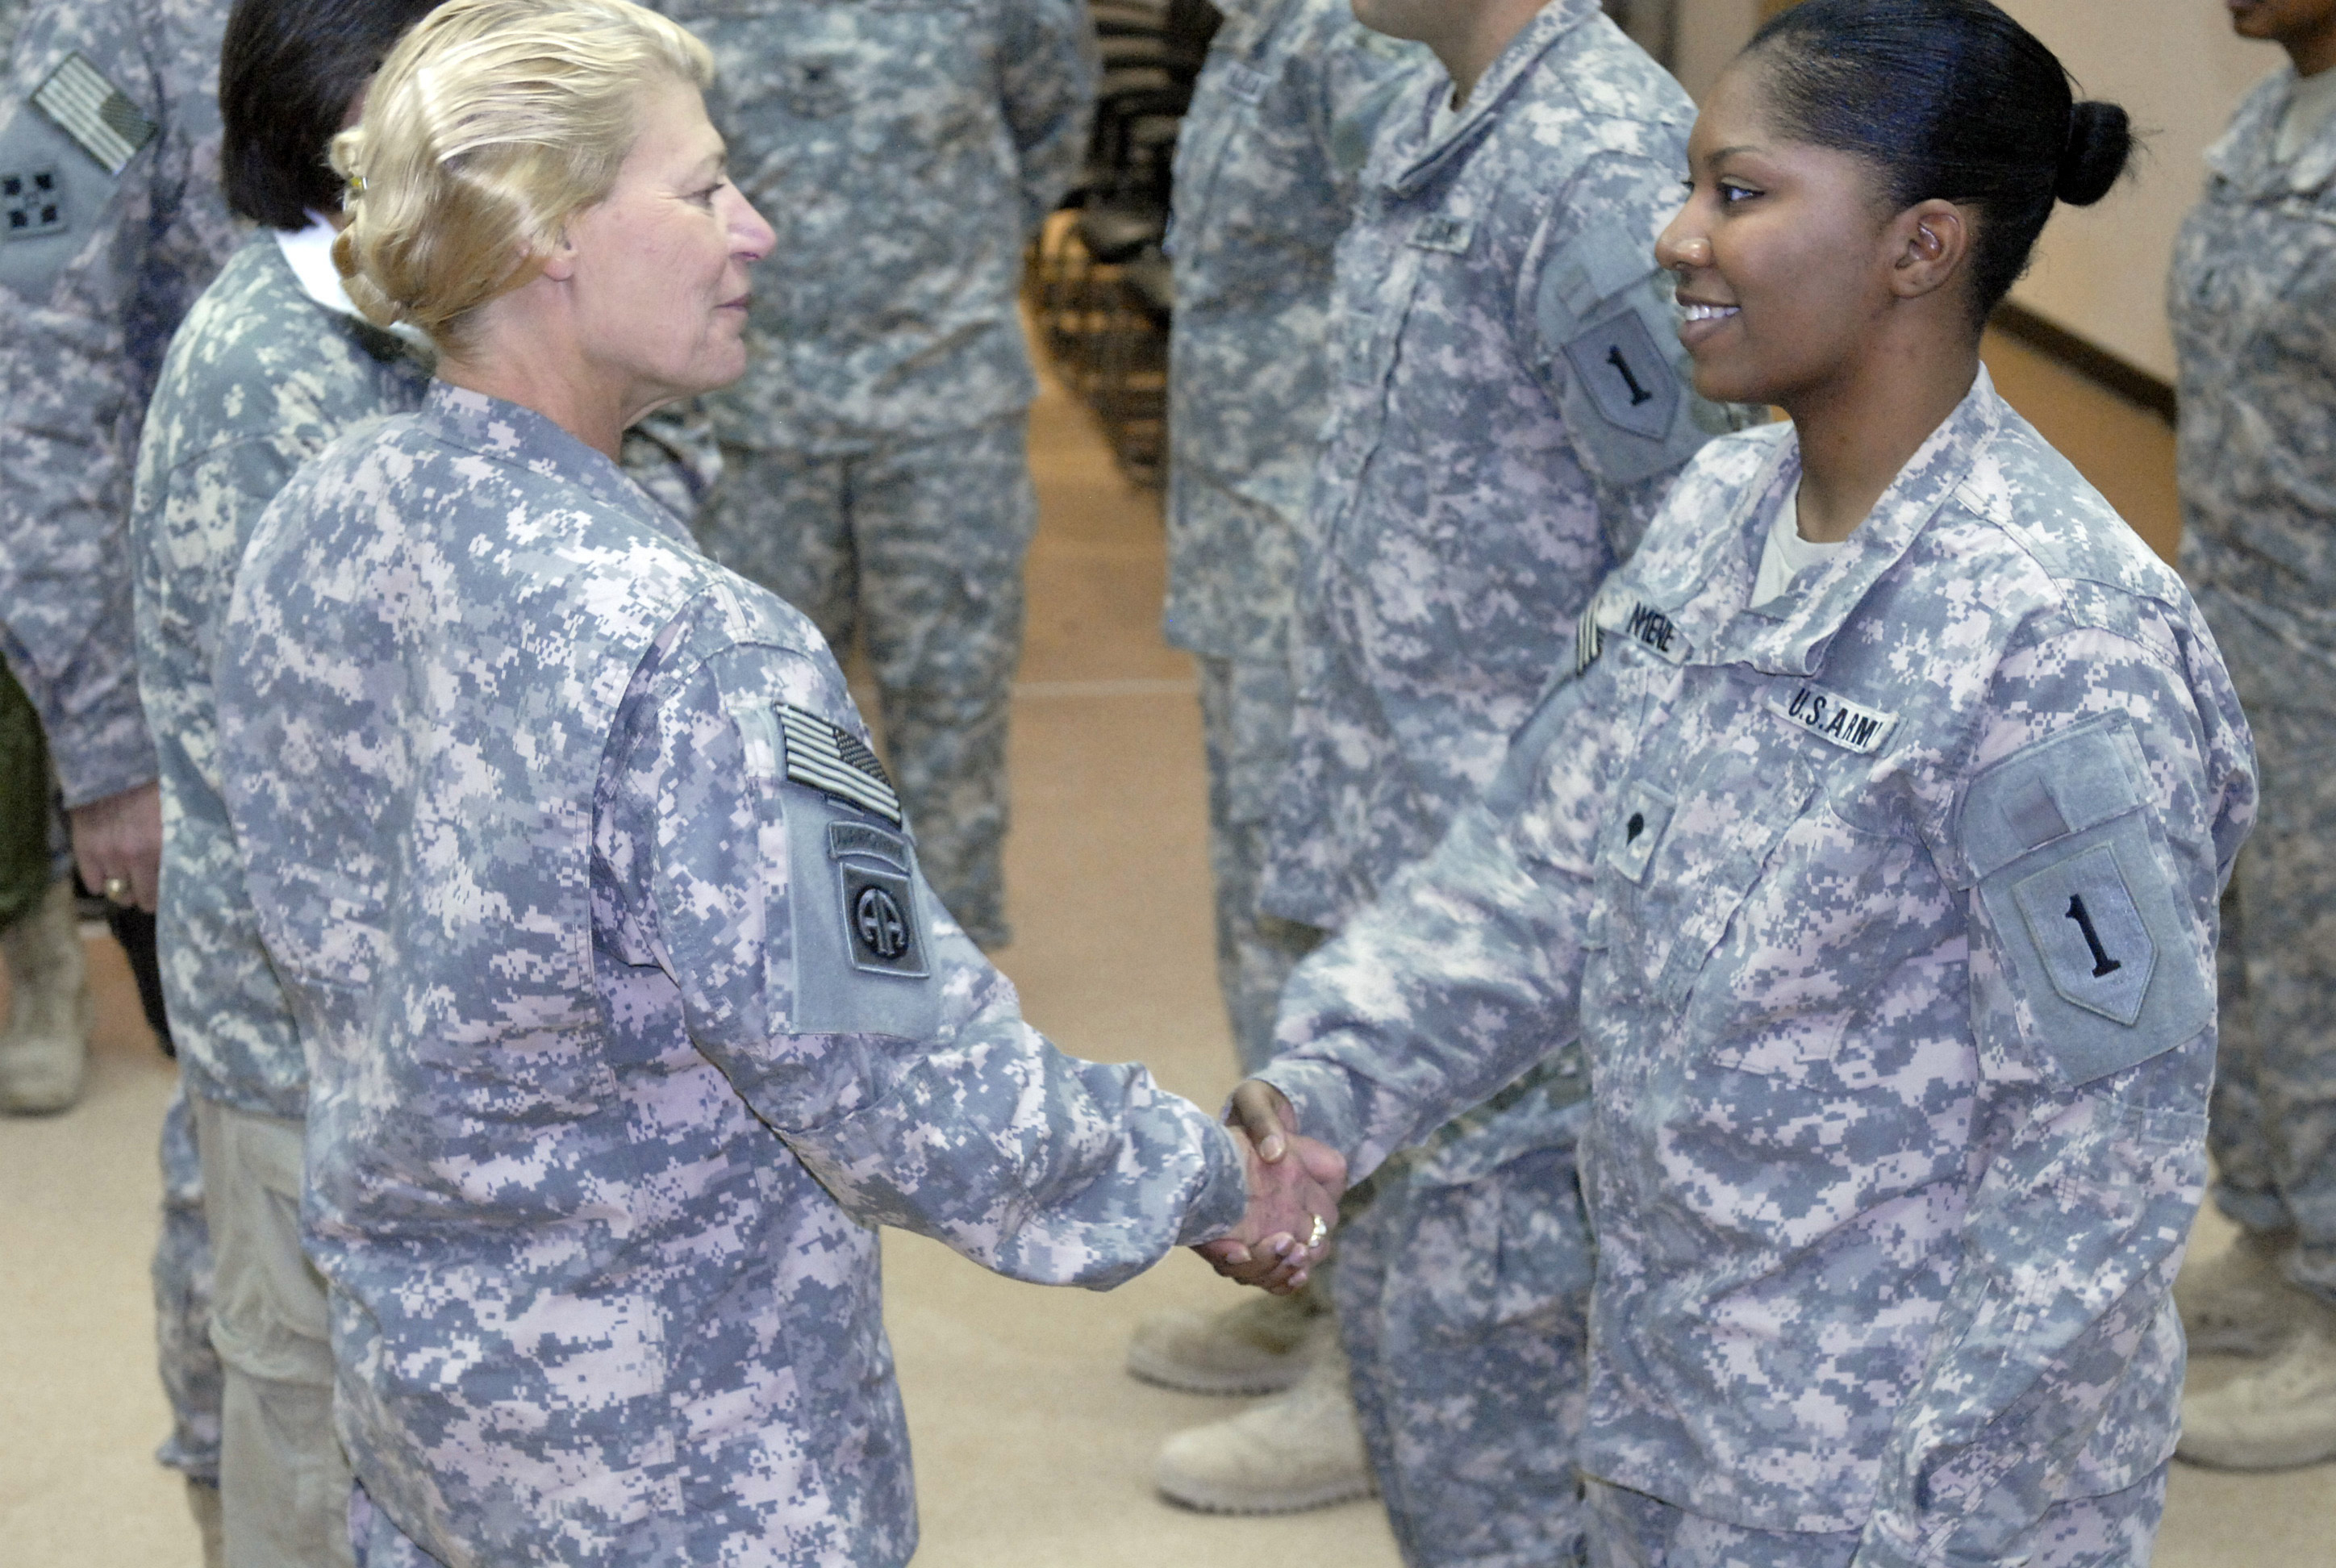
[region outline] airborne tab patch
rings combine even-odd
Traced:
[[[784,772],[787,779],[854,805],[899,826],[904,821],[900,800],[885,770],[872,752],[852,734],[816,715],[786,704],[776,709],[784,741]]]
[[[1884,744],[1899,716],[1860,705],[1810,682],[1795,683],[1788,696],[1781,687],[1770,695],[1767,704],[1770,710],[1813,735],[1854,754],[1870,755]]]
[[[912,880],[910,851],[900,838],[864,824],[837,822],[828,824],[828,853],[837,866],[842,918],[850,959],[860,971],[920,979],[930,974]]]
[[[33,95],[32,102],[111,176],[116,176],[155,135],[158,127],[141,113],[130,99],[83,55],[75,52],[67,57]]]

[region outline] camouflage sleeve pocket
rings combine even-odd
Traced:
[[[1594,475],[1611,484],[1630,484],[1682,463],[1712,436],[1733,428],[1729,412],[1693,394],[1687,358],[1677,338],[1671,275],[1655,267],[1650,249],[1621,226],[1597,227],[1552,253],[1543,266],[1532,304],[1544,376],[1555,392],[1576,452]]]
[[[2020,1029],[2038,1069],[2059,1086],[2075,1086],[2140,1064],[2199,1035],[2214,1013],[2214,979],[2145,809],[2139,747],[2124,718],[2097,720],[2031,745],[1981,774],[1968,793],[1961,818],[1961,843],[1978,881],[1978,900],[2026,1016]]]

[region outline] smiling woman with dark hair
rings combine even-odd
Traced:
[[[1515,740],[1504,774],[1437,852],[1292,979],[1278,1029],[1285,1052],[1235,1097],[1252,1131],[1289,1115],[1364,1168],[1577,1037],[1593,1084],[1582,1174],[1599,1244],[1583,1468],[1601,1568],[1905,1568],[1936,1563],[2142,1568],[2162,1507],[2184,1358],[2169,1290],[2203,1187],[2205,1108],[2214,1067],[2216,894],[2255,812],[2250,739],[2212,638],[2179,580],[1995,391],[1977,356],[1981,326],[2058,201],[2095,201],[2117,180],[2130,143],[2120,111],[2075,101],[2059,61],[1988,0],[1806,0],[1757,36],[1708,97],[1689,142],[1689,198],[1655,252],[1678,278],[1681,336],[1706,397],[1782,405],[1792,421],[1718,440],[1689,463],[1636,556],[1601,591],[1582,654]]]

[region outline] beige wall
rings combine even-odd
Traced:
[[[2148,137],[2136,176],[2093,209],[2063,209],[2045,233],[2034,270],[2015,292],[2015,299],[2049,319],[2170,382],[2175,371],[2162,299],[2174,236],[2203,179],[2202,156],[2248,88],[2280,63],[2277,50],[2233,37],[2224,8],[2214,0],[1999,0],[2062,57],[2088,95],[2122,102]],[[1677,73],[1691,94],[1701,95],[1755,29],[1768,0],[1679,0]]]
[[[2170,382],[2175,372],[2162,296],[2175,231],[2204,182],[2202,157],[2248,89],[2282,61],[2275,47],[2235,39],[2224,7],[2214,0],[1999,0],[2061,56],[2088,96],[2119,101],[2148,137],[2136,176],[2092,209],[2063,209],[2045,233],[2035,268],[2014,297],[2038,313]]]

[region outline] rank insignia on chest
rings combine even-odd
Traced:
[[[1857,755],[1870,755],[1883,744],[1897,721],[1897,715],[1860,705],[1812,683],[1798,682],[1770,694],[1767,704],[1770,710],[1810,734]]]
[[[904,820],[900,803],[891,779],[874,754],[856,735],[813,713],[787,705],[779,705],[777,714],[784,742],[785,778],[862,809],[899,827]]]
[[[1465,254],[1473,239],[1474,223],[1469,219],[1440,215],[1423,217],[1415,226],[1407,242],[1416,248],[1456,255]]]
[[[71,54],[33,94],[33,103],[111,176],[117,176],[153,136],[158,127],[141,113],[130,99],[82,54]]]
[[[1226,66],[1223,81],[1230,94],[1245,103],[1254,106],[1263,100],[1271,83],[1271,78],[1265,73],[1243,62],[1237,62]]]
[[[836,870],[847,950],[853,967],[864,972],[921,979],[930,974],[913,883],[910,850],[902,837],[867,824],[838,822],[827,824],[828,850]]]

